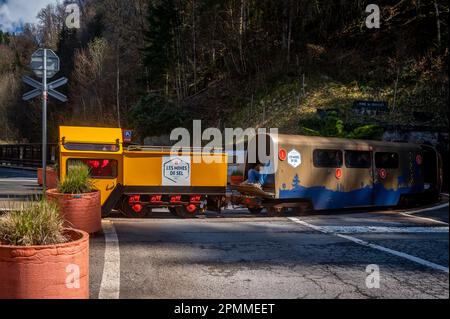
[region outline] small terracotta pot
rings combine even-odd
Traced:
[[[85,232],[73,229],[67,229],[67,234],[71,238],[70,242],[55,245],[35,246],[18,246],[0,245],[0,299],[89,299],[89,235]]]
[[[243,176],[234,175],[233,177],[233,174],[230,178],[233,185],[237,185],[243,182]]]
[[[59,204],[61,216],[65,219],[67,227],[71,227],[85,231],[91,234],[101,230],[101,209],[100,192],[98,191],[80,194],[68,194],[58,193],[57,189],[51,189],[46,192],[47,199]]]
[[[55,188],[57,187],[58,179],[58,175],[56,170],[52,168],[47,168],[46,171],[46,184],[47,188]],[[42,173],[43,169],[42,168],[38,168],[37,171],[37,175],[38,185],[42,185],[43,184]]]

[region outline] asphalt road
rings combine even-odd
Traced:
[[[120,266],[119,275],[104,274],[110,267],[105,268],[105,238],[100,234],[91,239],[91,298],[101,297],[140,298],[449,298],[448,255],[448,224],[395,212],[350,212],[302,217],[282,217],[250,216],[243,211],[227,210],[222,218],[213,214],[190,220],[180,220],[169,216],[134,220],[119,218],[109,218],[102,223],[109,229],[113,224],[118,242],[109,245],[118,249],[118,257],[106,252],[107,265],[113,261]],[[369,288],[366,284],[369,264],[379,268],[379,288]],[[104,294],[102,286],[115,291],[113,295]],[[440,214],[443,219],[448,218],[448,208]]]
[[[412,209],[413,216],[401,211],[348,211],[321,213],[299,217],[268,217],[263,214],[255,216],[242,209],[228,209],[221,215],[210,213],[191,220],[176,219],[163,210],[146,219],[129,219],[114,217],[103,220],[104,232],[91,237],[90,244],[90,284],[91,298],[321,298],[449,298],[448,249],[448,206],[424,211]],[[5,172],[0,168],[0,196],[15,196],[35,191],[35,177],[32,172]]]

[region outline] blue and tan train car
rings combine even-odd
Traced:
[[[272,159],[275,170],[263,187],[265,195],[255,201],[248,198],[244,201],[252,211],[266,208],[279,210],[289,207],[297,207],[299,203],[308,203],[313,210],[322,210],[374,206],[378,207],[399,205],[402,201],[413,198],[439,196],[442,181],[440,156],[432,147],[408,143],[389,142],[277,134],[279,135],[262,134],[255,137],[248,145],[254,144],[253,150],[258,149],[258,139],[265,138],[267,147],[266,153],[269,154],[270,144],[276,151]],[[253,164],[246,163],[247,172]]]

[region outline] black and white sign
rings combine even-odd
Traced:
[[[162,161],[162,186],[190,186],[191,182],[191,161],[190,156],[163,156]]]
[[[53,77],[59,71],[60,67],[60,62],[59,58],[51,49],[45,49],[41,48],[34,52],[31,57],[30,68],[34,71],[35,75],[41,78],[44,76],[44,57],[46,61],[46,77],[49,78]]]

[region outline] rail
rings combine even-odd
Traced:
[[[42,144],[0,144],[0,166],[15,166],[31,168],[37,168],[42,166]],[[57,144],[47,144],[47,164],[51,165],[57,163],[57,158],[58,154],[57,149]]]

